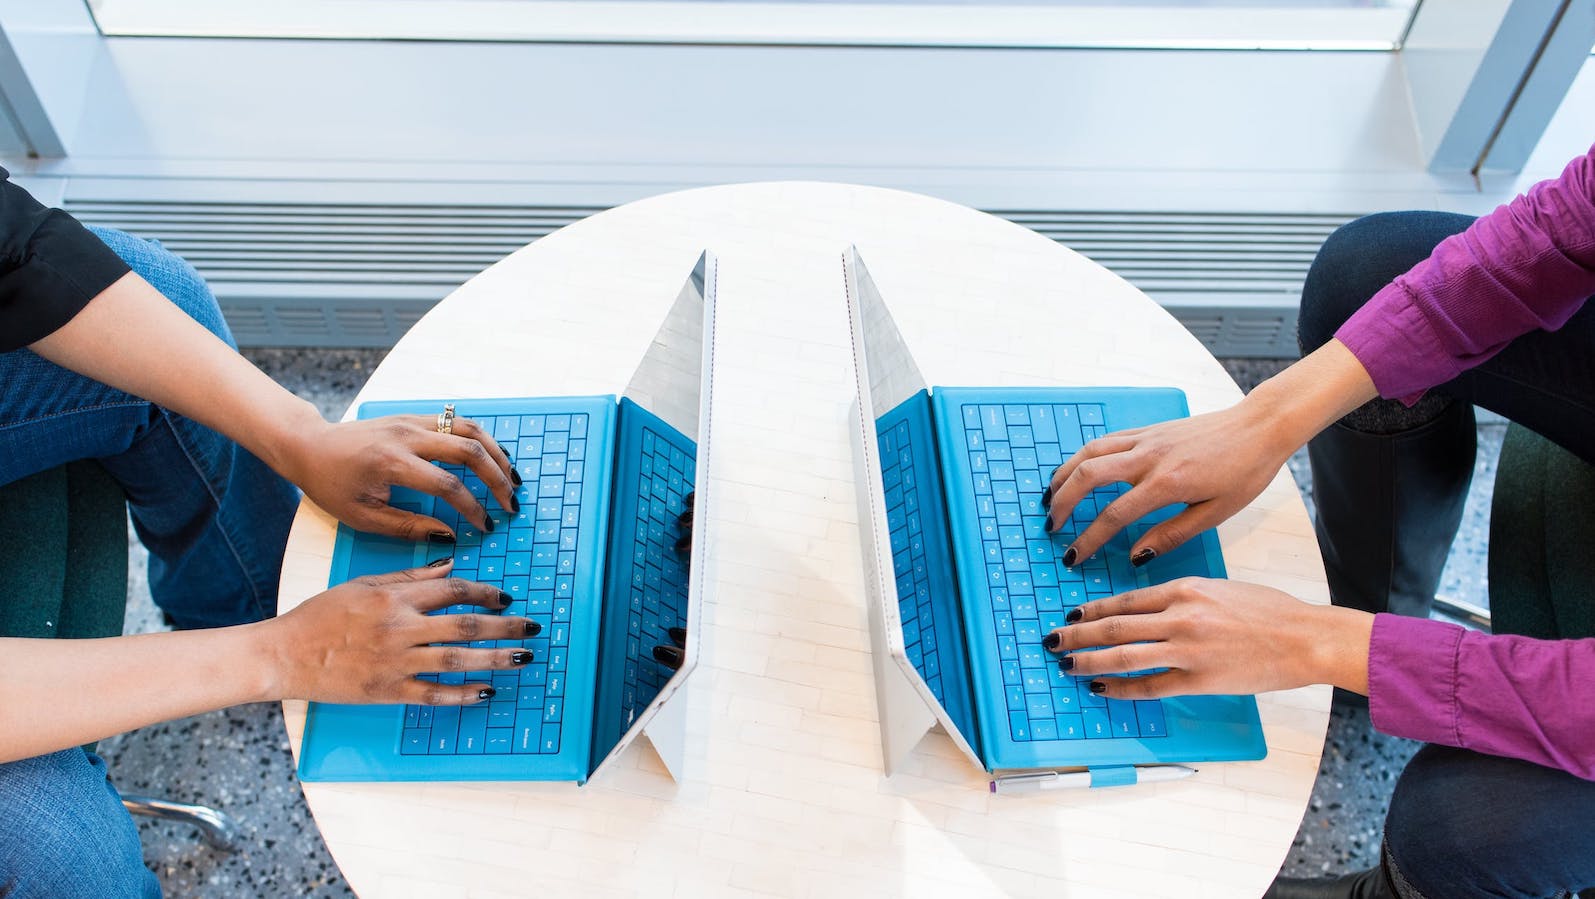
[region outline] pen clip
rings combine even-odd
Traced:
[[[995,776],[990,784],[990,792],[997,793],[999,784],[1007,786],[1017,786],[1046,783],[1056,779],[1061,775],[1059,771],[1043,771],[1031,773]]]
[[[1112,766],[1092,767],[1088,769],[1090,776],[1090,787],[1096,788],[1133,785],[1138,782],[1138,770],[1133,764],[1122,766]]]

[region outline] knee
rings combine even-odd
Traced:
[[[1385,828],[1385,843],[1390,863],[1398,876],[1424,896],[1481,895],[1538,895],[1556,892],[1551,883],[1567,872],[1554,872],[1555,858],[1574,847],[1556,845],[1558,829],[1565,826],[1553,797],[1565,796],[1572,775],[1520,761],[1430,745],[1419,750],[1397,782]]]
[[[76,748],[0,766],[0,863],[0,894],[9,897],[75,896],[144,897],[160,894],[152,873],[144,866],[136,827],[106,780],[103,764]]]
[[[1392,229],[1400,227],[1399,220],[1409,213],[1380,213],[1359,218],[1343,225],[1330,234],[1320,248],[1311,265],[1303,287],[1298,325],[1298,343],[1303,356],[1329,342],[1337,330],[1389,280],[1381,280],[1375,285],[1367,273],[1370,268],[1387,269],[1375,261],[1385,243],[1384,238]]]
[[[231,346],[236,345],[213,293],[203,278],[191,264],[154,241],[139,238],[118,230],[96,226],[85,226],[129,265],[131,269],[195,320]]]

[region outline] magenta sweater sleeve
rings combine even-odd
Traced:
[[[1379,613],[1372,632],[1369,665],[1370,716],[1374,727],[1387,734],[1529,761],[1562,770],[1595,781],[1595,702],[1595,640],[1540,640],[1508,635],[1486,635],[1443,622]]]
[[[1382,396],[1414,402],[1427,390],[1490,358],[1516,337],[1536,329],[1556,330],[1595,292],[1595,150],[1570,162],[1560,177],[1540,184],[1439,244],[1431,256],[1386,286],[1340,328],[1336,335],[1367,369]]]

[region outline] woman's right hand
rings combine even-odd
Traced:
[[[281,699],[303,699],[336,703],[400,703],[430,705],[467,705],[492,697],[490,683],[440,684],[416,679],[416,674],[517,669],[533,661],[531,651],[524,648],[477,649],[433,644],[485,640],[523,641],[536,635],[542,628],[531,619],[471,613],[430,616],[425,613],[456,605],[472,605],[499,612],[508,605],[509,597],[493,586],[448,577],[453,563],[355,579],[321,593],[279,617],[261,623],[259,635],[274,678],[268,694]]]
[[[1055,471],[1043,499],[1048,505],[1047,532],[1060,530],[1083,498],[1095,489],[1118,481],[1133,487],[1096,514],[1093,522],[1073,540],[1063,559],[1070,566],[1090,557],[1120,530],[1149,513],[1175,503],[1188,504],[1180,513],[1148,530],[1131,549],[1131,563],[1140,565],[1231,517],[1259,495],[1293,452],[1324,428],[1378,394],[1371,379],[1356,357],[1339,340],[1332,340],[1256,388],[1239,403],[1223,411],[1113,433],[1091,441]]]
[[[1089,558],[1120,530],[1151,512],[1177,502],[1189,504],[1182,512],[1148,530],[1131,550],[1131,560],[1138,566],[1231,517],[1260,494],[1297,446],[1290,435],[1276,433],[1267,420],[1244,402],[1225,410],[1114,433],[1092,440],[1054,472],[1046,496],[1049,534],[1062,528],[1080,501],[1098,487],[1125,481],[1133,487],[1096,514],[1094,520],[1075,537],[1064,557],[1068,565]]]
[[[464,417],[454,419],[451,434],[439,433],[431,417],[419,415],[400,415],[338,423],[325,423],[313,409],[300,426],[290,429],[293,438],[280,444],[270,461],[279,472],[299,486],[312,501],[342,522],[363,531],[421,542],[431,534],[452,534],[454,530],[439,519],[389,505],[393,486],[400,486],[439,497],[478,529],[492,532],[494,525],[485,503],[470,492],[460,476],[431,463],[435,460],[464,466],[485,484],[501,509],[512,516],[520,510],[516,492],[522,479],[503,449],[476,423]]]

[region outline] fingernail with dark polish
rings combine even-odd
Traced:
[[[523,484],[523,480],[517,469],[512,467],[510,470],[510,477],[512,484],[518,487]]]
[[[1094,694],[1099,694],[1106,691],[1106,685],[1099,681],[1092,681],[1090,684],[1090,691]]]
[[[1049,510],[1046,517],[1045,528],[1045,533],[1052,533],[1056,528],[1054,518],[1050,510]]]
[[[1133,567],[1140,567],[1157,556],[1157,551],[1150,547],[1145,547],[1133,554],[1130,561]]]
[[[676,646],[684,648],[686,639],[686,632],[684,627],[670,627],[667,632],[670,639]]]
[[[451,533],[444,531],[435,531],[428,534],[428,542],[443,545],[456,545],[456,537]]]
[[[495,521],[489,516],[484,516],[485,520],[484,532],[488,533],[492,533],[496,526]]]
[[[519,650],[511,654],[511,663],[517,666],[523,666],[532,662],[534,657],[532,652],[528,650]]]
[[[513,597],[505,591],[499,591],[498,598],[501,604],[501,608],[507,608],[513,601]]]
[[[1042,495],[1041,502],[1043,506],[1049,506],[1053,493],[1052,488],[1049,486]]]
[[[541,633],[542,627],[537,621],[531,620],[527,620],[525,624],[525,635],[529,637],[534,637]]]
[[[478,697],[479,700],[486,700],[490,699],[496,694],[496,690],[492,687],[485,687],[479,690]]]
[[[684,662],[684,654],[682,649],[672,646],[657,645],[653,648],[652,652],[654,659],[672,670],[678,670]]]
[[[1061,560],[1064,567],[1072,568],[1076,563],[1078,559],[1078,553],[1076,547],[1071,544],[1066,550]]]
[[[517,514],[520,510],[520,503],[518,498],[512,494],[510,498],[510,502],[509,511],[513,514]]]
[[[1083,616],[1083,611],[1078,607],[1068,612],[1065,619],[1066,623],[1075,623],[1080,621]]]
[[[1061,636],[1055,632],[1050,632],[1042,638],[1042,645],[1045,649],[1052,650],[1057,648],[1061,642]]]
[[[1074,667],[1075,661],[1072,656],[1065,656],[1059,659],[1058,666],[1061,671],[1071,671]]]
[[[453,561],[451,556],[434,560],[428,563],[426,567],[431,568],[441,568]]]

